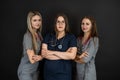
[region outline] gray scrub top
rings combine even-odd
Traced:
[[[37,62],[33,64],[31,64],[28,58],[27,51],[27,49],[33,49],[32,42],[32,38],[30,37],[32,37],[30,33],[28,32],[27,31],[24,35],[23,42],[23,55],[20,62],[18,69],[18,76],[21,72],[24,73],[32,73],[36,71],[38,67],[39,62]],[[37,44],[38,48],[36,51],[36,52],[38,55],[41,47],[41,40],[37,40]],[[41,37],[41,34],[40,35]]]
[[[83,59],[85,63],[84,64],[78,63],[76,64],[77,72],[77,80],[96,80],[96,76],[95,61],[95,57],[98,50],[99,42],[99,41],[98,37],[93,37],[95,38],[91,37],[88,42],[84,45],[82,45],[81,40],[80,38],[77,39],[77,43],[78,49],[78,51],[79,49],[78,54],[80,54],[85,51],[88,53],[88,57],[83,58]]]

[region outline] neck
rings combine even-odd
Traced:
[[[57,39],[58,39],[62,38],[65,34],[65,31],[60,31],[62,32],[58,32],[57,35]]]
[[[90,36],[90,33],[86,32],[88,33],[84,33],[84,35],[82,39],[82,44],[86,44]]]
[[[37,32],[37,29],[33,29],[33,32]]]
[[[88,33],[84,33],[84,38],[88,38],[90,36],[90,32],[86,32]]]

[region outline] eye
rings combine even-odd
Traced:
[[[32,21],[36,22],[38,20],[35,19]]]
[[[84,25],[84,23],[80,24],[83,25]]]
[[[62,23],[65,23],[65,21],[62,21]]]
[[[40,18],[38,21],[42,21]]]
[[[89,25],[89,23],[86,23],[86,25]]]
[[[65,23],[64,19],[63,21],[58,21],[55,23],[60,24],[64,24]]]
[[[61,23],[59,22],[61,21],[56,21],[57,24]]]

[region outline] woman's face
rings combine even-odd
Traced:
[[[81,26],[83,32],[86,33],[91,32],[92,25],[90,20],[86,18],[85,17],[82,21]]]
[[[62,32],[60,31],[65,31],[65,21],[63,17],[61,16],[60,15],[57,19],[56,25],[57,29],[57,31]]]
[[[38,15],[36,15],[32,17],[31,22],[32,28],[37,30],[38,29],[39,29],[42,23],[42,20],[40,16]]]

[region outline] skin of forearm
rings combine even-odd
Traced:
[[[59,60],[60,58],[59,57],[52,54],[49,54],[45,56],[43,57],[50,60]]]
[[[61,59],[69,60],[70,59],[74,59],[75,58],[74,53],[73,53],[69,51],[64,52],[54,51],[49,51],[49,54],[52,54],[56,56]]]
[[[57,59],[55,60],[60,59],[66,59],[64,60],[74,59],[76,54],[77,48],[70,48],[65,52],[56,51],[52,51],[47,49],[47,45],[45,44],[43,44],[42,51],[42,56],[45,58],[54,60]]]
[[[27,53],[28,57],[31,64],[35,63],[35,60],[32,59],[32,56],[36,55],[35,54],[33,50],[29,50],[28,48]]]

